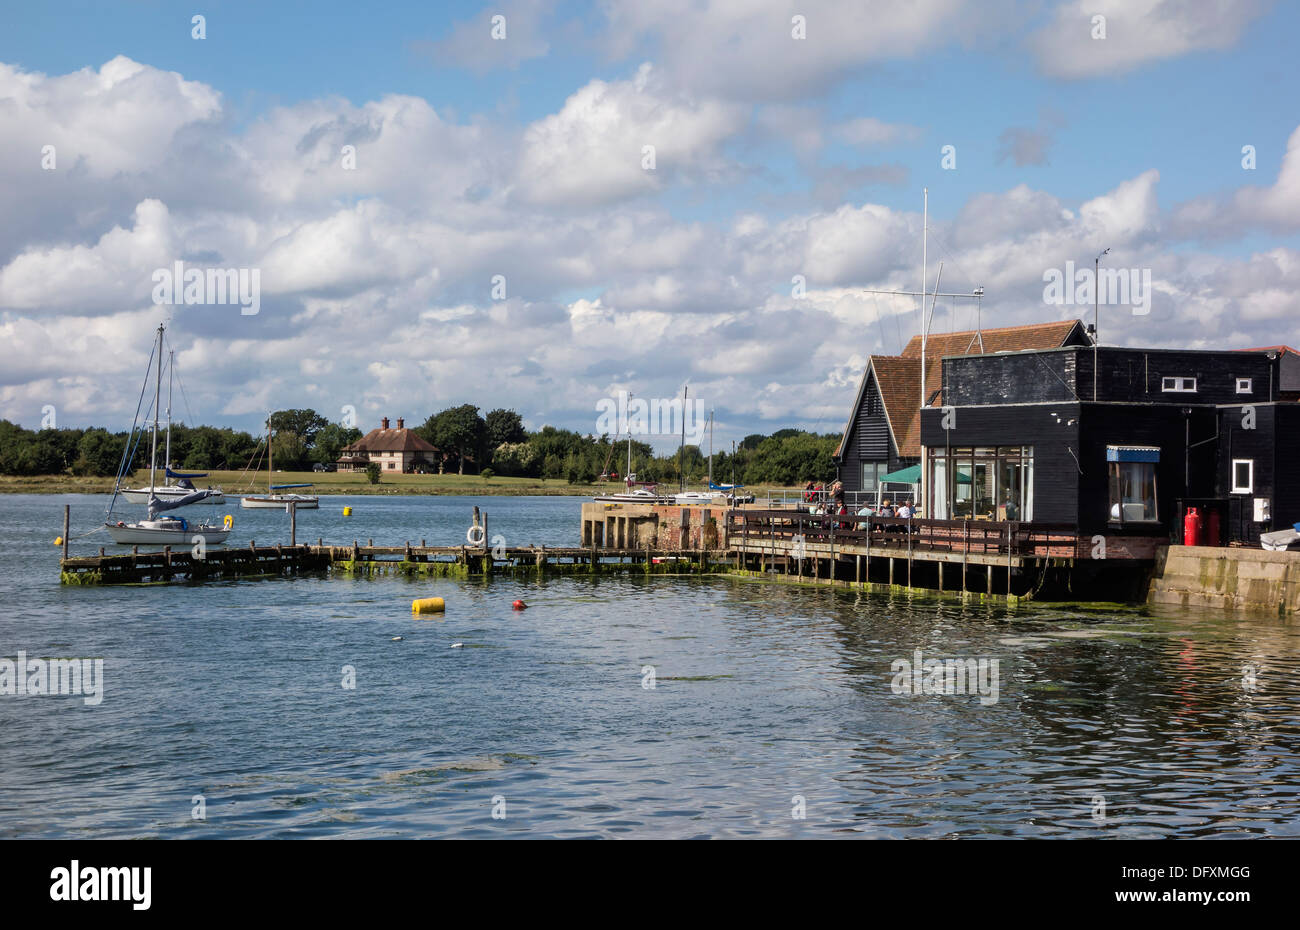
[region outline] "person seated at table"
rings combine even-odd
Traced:
[[[896,515],[901,518],[910,520],[914,514],[911,504],[905,500],[899,508]]]

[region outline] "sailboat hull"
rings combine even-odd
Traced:
[[[271,509],[286,510],[289,503],[295,503],[297,509],[318,509],[320,501],[316,497],[301,495],[264,495],[260,496],[246,496],[241,499],[240,506],[245,509]]]
[[[116,544],[167,544],[192,545],[197,537],[202,537],[206,546],[224,543],[232,531],[203,524],[181,526],[181,520],[166,519],[129,524],[106,524],[106,528]]]

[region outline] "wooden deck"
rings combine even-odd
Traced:
[[[556,548],[536,546],[492,550],[468,546],[376,546],[372,544],[326,545],[321,541],[316,544],[208,548],[203,558],[195,557],[190,549],[142,551],[110,555],[101,548],[98,555],[60,559],[61,579],[64,584],[135,584],[213,580],[240,577],[262,577],[332,571],[356,574],[456,575],[467,576],[517,572],[564,574],[635,571],[652,574],[696,574],[719,570],[716,553],[629,549]]]

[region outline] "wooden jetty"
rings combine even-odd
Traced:
[[[735,569],[747,574],[780,575],[801,581],[932,589],[942,593],[1016,598],[1040,593],[1048,585],[1053,593],[1073,593],[1076,586],[1102,581],[1120,598],[1129,598],[1148,580],[1158,547],[1167,540],[1142,537],[1102,537],[1105,545],[1099,549],[1097,538],[1081,535],[1075,525],[978,520],[949,520],[847,515],[815,515],[800,510],[744,508],[726,513],[726,536]]]
[[[107,554],[102,547],[97,555],[60,559],[61,581],[71,585],[145,584],[328,572],[368,575],[488,576],[495,573],[580,574],[635,572],[650,574],[698,574],[724,570],[726,564],[701,552],[650,549],[607,549],[534,546],[490,549],[468,546],[427,546],[422,539],[420,545],[381,546],[355,541],[350,545],[315,544],[208,548],[201,558],[189,549],[140,552],[138,547],[128,554]]]
[[[1108,536],[1099,559],[1096,537],[1081,536],[1076,526],[1061,524],[814,514],[800,508],[583,504],[581,547],[487,547],[487,515],[475,512],[473,527],[480,545],[375,545],[373,539],[345,544],[296,544],[296,526],[290,513],[290,545],[209,548],[204,552],[176,549],[96,555],[67,557],[66,516],[61,578],[64,584],[143,584],[333,572],[338,574],[479,577],[495,574],[591,574],[619,572],[654,574],[728,573],[801,583],[936,590],[946,594],[1017,599],[1028,596],[1078,596],[1087,590],[1087,599],[1142,600],[1154,566],[1156,551],[1167,540],[1132,536]]]

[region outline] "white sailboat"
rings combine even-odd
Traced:
[[[684,491],[674,496],[675,502],[679,504],[696,504],[703,503],[720,504],[753,503],[754,497],[750,494],[737,494],[735,490],[744,486],[733,483],[729,485],[714,485],[712,469],[713,449],[713,412],[711,409],[709,420],[710,451],[708,461],[708,491]]]
[[[201,538],[205,545],[221,544],[228,538],[233,526],[233,519],[227,515],[222,527],[199,522],[191,523],[182,517],[158,516],[162,512],[190,504],[202,502],[213,495],[212,490],[192,490],[178,498],[165,500],[153,491],[156,487],[156,464],[158,440],[163,336],[164,328],[160,324],[157,339],[157,369],[152,436],[147,519],[132,523],[122,521],[106,522],[105,526],[116,544],[160,544],[175,543],[189,546]],[[110,503],[110,514],[114,503]]]
[[[656,494],[657,485],[648,482],[638,487],[632,480],[632,433],[629,427],[627,443],[627,464],[624,479],[626,491],[622,492],[598,495],[593,498],[596,502],[615,503],[654,504],[664,504],[672,502],[672,498]]]
[[[147,504],[151,496],[166,501],[176,501],[199,490],[192,484],[191,479],[206,477],[206,473],[187,474],[175,472],[171,469],[170,449],[174,352],[169,355],[169,386],[167,415],[164,474],[166,479],[176,479],[176,484],[166,484],[156,487],[151,486],[138,488],[120,489],[119,493],[128,503]],[[216,505],[225,504],[225,496],[221,488],[209,488],[213,493],[197,503]]]
[[[272,441],[270,418],[268,415],[267,427],[268,431],[267,441],[268,463],[268,493],[264,495],[246,495],[241,498],[241,507],[245,509],[272,509],[287,510],[290,503],[294,504],[296,510],[311,509],[318,509],[320,500],[317,496],[292,493],[275,493],[284,489],[299,487],[310,487],[310,484],[275,485],[270,483],[274,476]]]

